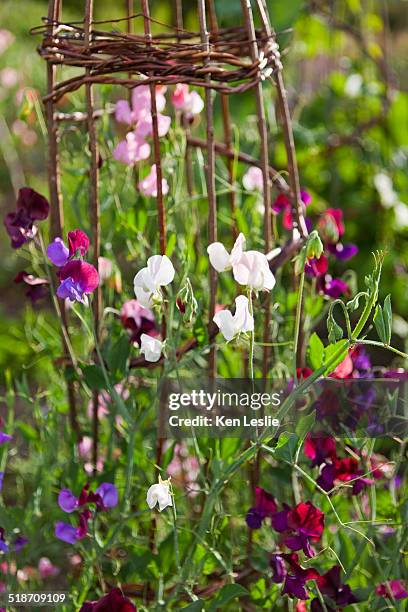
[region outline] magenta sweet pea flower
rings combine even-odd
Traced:
[[[393,597],[397,600],[403,599],[408,597],[408,592],[403,581],[401,580],[391,580],[386,584],[381,584],[377,586],[375,591],[378,596],[385,597],[390,597],[389,591],[392,591]]]
[[[93,292],[99,286],[99,276],[97,270],[90,264],[81,260],[70,260],[59,270],[59,276],[61,283],[57,290],[57,294],[59,298],[86,303],[85,295]]]
[[[304,447],[304,452],[305,456],[312,460],[312,467],[321,465],[326,459],[332,459],[336,458],[336,442],[334,437],[325,435],[324,433],[311,435],[310,431],[305,438]]]
[[[329,243],[327,246],[327,250],[338,259],[343,261],[347,261],[353,257],[358,253],[358,249],[357,245],[351,243],[343,245],[342,243],[338,242],[337,244],[333,244]]]
[[[80,229],[78,229],[68,232],[68,236],[69,252],[70,257],[77,256],[84,257],[87,253],[89,249],[90,243],[88,236]]]
[[[10,441],[13,439],[11,435],[9,435],[4,432],[0,431],[0,445],[1,445]]]
[[[334,299],[338,298],[342,295],[347,295],[349,292],[349,287],[346,282],[339,278],[332,278],[328,275],[323,282],[323,287],[322,287],[324,294]]]
[[[19,272],[14,279],[14,282],[18,284],[21,283],[25,283],[28,287],[28,288],[25,294],[31,300],[33,304],[48,295],[49,291],[48,287],[49,283],[48,279],[36,277],[30,274],[23,270],[24,271]]]
[[[46,198],[31,188],[25,187],[19,190],[16,206],[16,211],[7,214],[4,220],[4,224],[11,239],[11,244],[12,248],[19,248],[29,240],[35,236],[36,232],[35,221],[45,220],[48,216],[49,212],[49,204]]]
[[[138,188],[143,195],[157,197],[158,186],[157,179],[157,175],[156,166],[157,165],[153,164],[149,173],[145,178],[138,183]],[[168,193],[169,189],[168,183],[166,179],[162,177],[162,194],[165,195]]]
[[[272,205],[272,211],[276,214],[283,212],[283,225],[286,230],[291,230],[293,226],[292,211],[292,204],[290,200],[286,194],[280,193],[275,200]],[[310,194],[305,190],[301,190],[300,194],[303,205],[308,206],[312,202],[312,198]]]
[[[0,528],[0,551],[6,553],[9,551],[9,547],[5,540],[5,529],[1,527]]]

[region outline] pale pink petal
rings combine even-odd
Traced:
[[[117,100],[115,108],[115,118],[118,122],[125,123],[129,125],[132,123],[132,114],[131,109],[129,103],[125,100]]]

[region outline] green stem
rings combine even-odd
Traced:
[[[250,333],[250,340],[249,363],[249,376],[252,381],[254,378],[254,353],[255,335],[254,328]],[[253,317],[253,308],[252,293],[252,289],[249,288],[248,291],[249,311],[251,316]]]
[[[297,380],[297,373],[296,375],[297,367],[297,354],[299,342],[300,329],[302,308],[304,287],[305,274],[303,270],[300,276],[300,280],[299,285],[297,303],[296,309],[295,324],[294,336],[293,349],[294,373],[295,380]]]
[[[408,359],[408,354],[397,349],[396,348],[378,341],[370,340],[354,340],[353,343],[355,344],[370,345],[383,348],[388,350],[406,359]]]

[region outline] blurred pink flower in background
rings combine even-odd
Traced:
[[[246,191],[252,191],[257,190],[263,193],[263,177],[262,170],[255,166],[251,166],[243,176],[242,181],[244,187]]]
[[[59,568],[54,565],[47,557],[41,557],[38,564],[38,570],[42,579],[46,579],[58,575],[60,572]]]
[[[174,483],[182,487],[187,491],[187,495],[194,498],[198,493],[200,488],[197,481],[200,471],[200,465],[198,460],[195,456],[190,454],[187,446],[183,443],[174,445],[173,457],[167,468],[168,475],[171,476]]]
[[[0,29],[0,55],[14,42],[15,38],[13,34],[9,31],[5,29]]]
[[[150,196],[157,197],[157,178],[156,165],[153,163],[150,173],[142,180],[138,183],[138,187],[141,192],[146,196]],[[167,194],[169,190],[168,182],[164,177],[162,180],[162,191],[163,195]]]
[[[6,67],[0,71],[0,82],[3,87],[7,88],[11,88],[17,85],[19,81],[19,75],[18,71],[10,67]]]

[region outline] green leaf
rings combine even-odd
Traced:
[[[216,598],[211,604],[208,610],[212,612],[221,608],[233,599],[244,596],[249,596],[249,591],[242,586],[238,584],[228,584],[221,588],[220,592]]]
[[[324,355],[324,346],[321,340],[318,335],[314,332],[311,337],[309,342],[308,353],[309,361],[314,371],[319,368],[323,365]]]
[[[120,374],[122,379],[126,371],[127,360],[128,360],[130,349],[130,344],[129,339],[127,335],[123,334],[111,347],[107,358],[109,369],[112,374]]]
[[[167,243],[166,250],[165,254],[170,258],[172,254],[176,245],[177,239],[176,235],[177,234],[173,233],[169,236]]]
[[[386,331],[384,322],[383,311],[381,305],[377,305],[375,311],[373,319],[376,330],[379,337],[381,341],[385,344],[386,344]]]
[[[390,344],[391,340],[392,326],[392,315],[391,296],[392,295],[388,294],[385,299],[383,309],[384,324],[385,326],[387,340],[387,344]]]
[[[292,462],[294,461],[297,446],[299,441],[297,434],[293,433],[286,432],[282,432],[279,437],[277,444],[275,448],[275,455],[277,459],[281,459],[285,461]]]
[[[343,331],[341,327],[337,323],[335,320],[331,310],[330,309],[327,321],[328,337],[330,343],[334,343],[338,340],[342,339],[343,335]]]
[[[306,415],[301,417],[296,426],[296,433],[299,439],[299,440],[303,440],[306,436],[312,429],[315,422],[315,411],[311,414]]]
[[[91,389],[96,390],[101,390],[106,388],[106,385],[102,370],[99,365],[88,365],[83,367],[83,371],[84,377],[86,383]]]
[[[35,440],[37,439],[38,435],[35,429],[30,425],[21,421],[16,421],[15,423],[16,429],[17,427],[25,439],[30,441]]]
[[[180,609],[188,612],[203,612],[205,609],[203,600],[199,599],[199,600],[193,602],[187,606]]]

